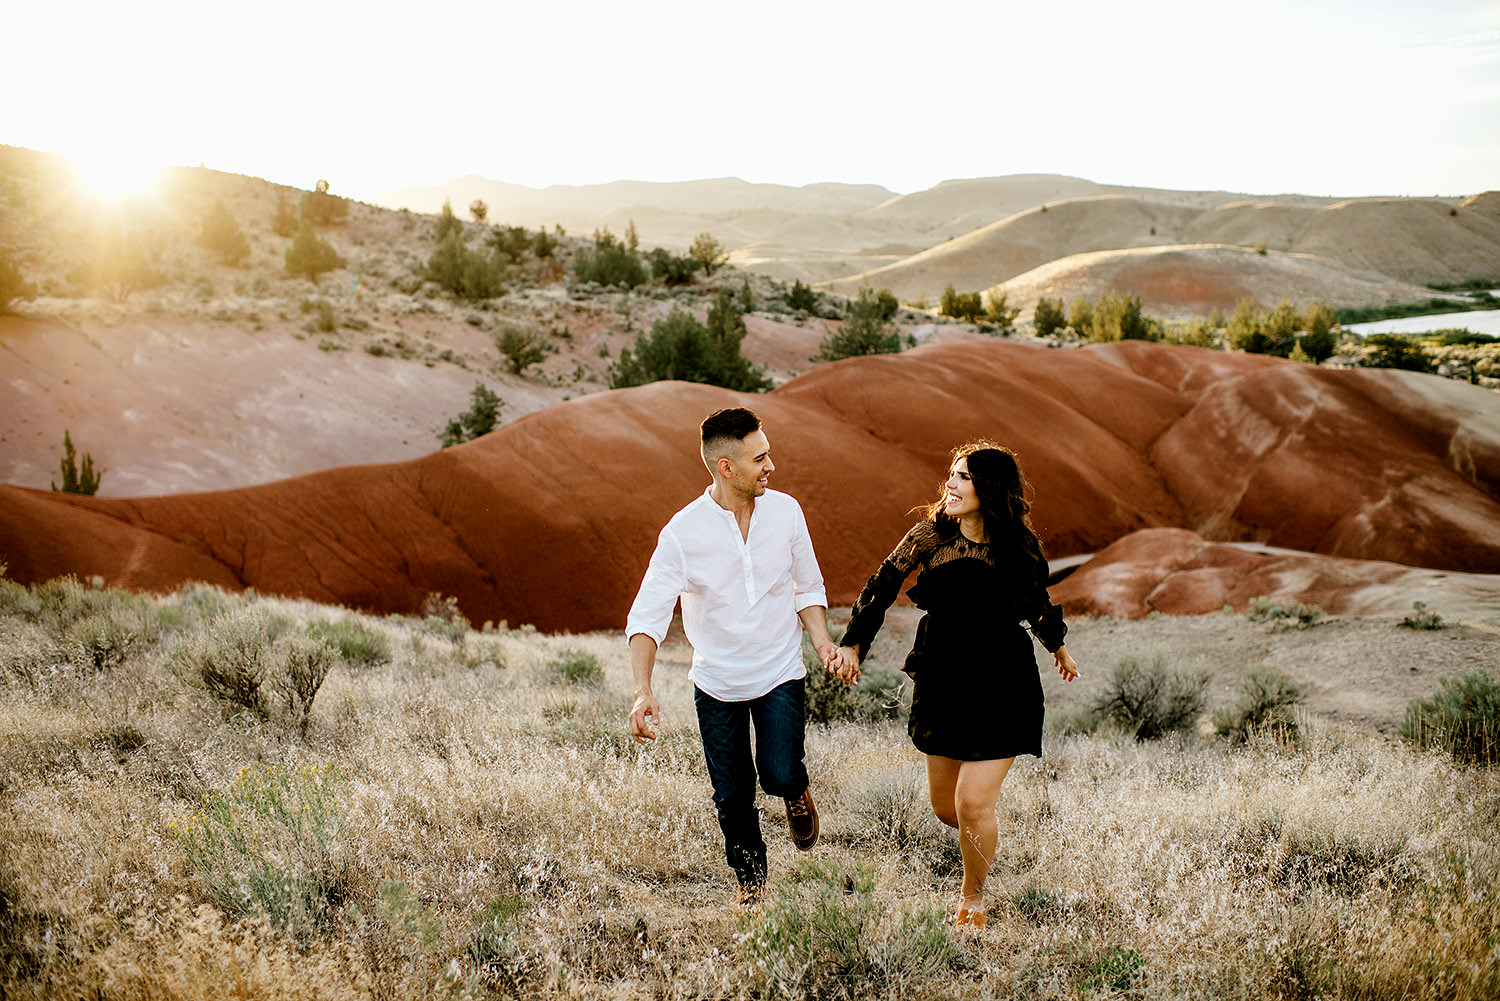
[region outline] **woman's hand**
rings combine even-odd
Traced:
[[[1054,654],[1054,662],[1059,674],[1068,682],[1075,680],[1080,674],[1076,663],[1063,645]]]
[[[831,672],[848,684],[852,685],[858,682],[860,675],[858,651],[854,647],[844,646],[837,649],[833,657],[826,665]]]

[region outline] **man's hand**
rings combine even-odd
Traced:
[[[653,693],[648,690],[637,695],[629,716],[630,731],[637,743],[644,744],[646,740],[654,740],[657,736],[655,729],[660,723],[660,710],[658,702]]]
[[[850,686],[858,683],[860,676],[860,663],[857,650],[853,647],[845,646],[836,648],[833,662],[828,665],[829,669]]]
[[[1059,648],[1054,655],[1054,662],[1059,674],[1068,682],[1075,680],[1079,674],[1078,666],[1064,646]]]

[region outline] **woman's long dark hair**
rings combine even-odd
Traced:
[[[948,469],[960,459],[965,459],[980,507],[981,516],[988,541],[996,545],[1010,544],[1020,549],[1036,563],[1038,575],[1045,581],[1048,566],[1041,544],[1029,521],[1030,503],[1026,496],[1028,485],[1013,451],[989,441],[979,440],[964,444],[953,450]],[[925,517],[933,523],[945,538],[958,531],[957,521],[943,511],[946,487],[940,483],[938,499],[924,509]]]

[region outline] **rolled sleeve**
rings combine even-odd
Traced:
[[[799,612],[808,607],[827,605],[826,591],[822,574],[817,561],[801,507],[797,504],[795,523],[792,534],[792,573],[795,597],[795,610]]]
[[[673,610],[683,590],[686,578],[682,548],[668,528],[664,528],[658,539],[658,544],[651,558],[640,588],[627,616],[626,639],[638,634],[647,635],[659,646],[663,641],[670,626]]]

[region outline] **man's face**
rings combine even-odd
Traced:
[[[763,495],[767,487],[768,477],[775,467],[769,455],[770,449],[769,442],[763,430],[757,429],[742,440],[737,451],[721,460],[720,471],[725,483],[743,496],[757,497]]]

